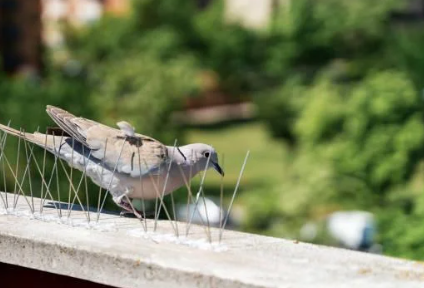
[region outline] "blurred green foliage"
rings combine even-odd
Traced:
[[[133,0],[133,8],[128,16],[119,18],[109,15],[85,29],[66,27],[66,59],[50,62],[43,78],[12,79],[0,74],[0,121],[5,122],[12,118],[12,125],[31,130],[51,124],[44,112],[44,105],[52,104],[111,125],[122,119],[128,120],[141,132],[172,144],[174,137],[184,142],[183,128],[172,121],[170,112],[181,109],[187,97],[197,97],[204,89],[200,75],[205,71],[217,76],[218,89],[229,97],[242,98],[251,97],[258,109],[258,117],[276,139],[268,139],[258,132],[258,126],[240,132],[239,139],[252,146],[262,158],[253,158],[254,167],[244,182],[240,202],[248,212],[242,225],[245,230],[296,238],[303,223],[322,219],[331,212],[344,209],[367,210],[375,213],[379,221],[379,242],[383,244],[385,253],[412,258],[422,258],[424,234],[419,224],[424,215],[424,167],[423,156],[424,132],[422,90],[424,83],[424,33],[422,22],[399,23],[394,15],[402,10],[405,1],[383,0],[371,4],[365,0],[307,0],[283,1],[273,9],[269,26],[264,29],[252,30],[224,21],[224,1],[217,0],[201,11],[193,1]],[[232,150],[235,145],[231,143],[221,149]],[[213,143],[229,137],[206,140]],[[265,148],[272,140],[272,149]]]
[[[399,24],[392,18],[393,12],[401,8],[402,1],[382,1],[375,5],[370,5],[365,1],[302,1],[291,2],[289,10],[281,10],[287,17],[276,18],[271,34],[279,34],[288,41],[281,41],[281,50],[286,49],[290,57],[281,60],[287,68],[280,66],[271,58],[269,71],[281,73],[280,68],[286,72],[280,85],[274,85],[258,93],[255,99],[261,116],[267,123],[271,133],[288,144],[292,156],[282,161],[287,168],[282,180],[275,189],[281,193],[270,191],[269,196],[279,195],[279,205],[273,205],[276,217],[292,223],[269,228],[276,234],[282,233],[298,237],[296,230],[307,221],[318,221],[330,212],[338,210],[367,210],[376,214],[379,225],[379,241],[383,245],[385,253],[419,259],[423,237],[417,224],[420,218],[423,189],[422,169],[424,136],[423,103],[421,96],[424,63],[421,51],[423,47],[422,23]]]

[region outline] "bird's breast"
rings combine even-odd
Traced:
[[[189,183],[190,178],[194,177],[198,172],[188,167],[175,164],[176,165],[172,165],[168,176],[168,169],[162,171],[164,172],[156,175],[145,175],[141,177],[136,177],[131,179],[132,185],[132,190],[133,192],[128,195],[132,198],[149,199],[153,199],[170,194],[171,193],[181,187],[186,185],[186,183]]]

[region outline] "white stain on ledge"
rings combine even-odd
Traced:
[[[162,234],[154,232],[145,232],[144,229],[140,229],[136,228],[138,229],[133,229],[127,230],[127,235],[134,237],[138,237],[151,240],[157,243],[165,242],[168,243],[172,243],[191,247],[204,250],[211,250],[219,252],[228,250],[228,248],[225,244],[217,242],[208,241],[208,240],[204,238],[200,239],[191,239],[185,236],[177,236],[174,234]]]
[[[73,227],[79,227],[104,232],[117,232],[124,228],[125,234],[131,237],[141,238],[150,240],[156,243],[171,243],[190,247],[203,250],[209,250],[219,252],[228,250],[228,247],[223,243],[215,241],[210,241],[206,238],[191,239],[190,237],[182,236],[177,236],[174,234],[149,231],[146,232],[143,228],[135,228],[131,229],[119,227],[118,223],[95,221],[88,222],[86,218],[75,218],[64,216],[60,217],[56,214],[51,214],[35,212],[31,213],[30,211],[11,208],[5,209],[0,209],[0,215],[12,215],[18,217],[28,218],[34,220],[65,225]]]

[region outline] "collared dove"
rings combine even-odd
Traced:
[[[111,193],[116,204],[124,209],[141,217],[131,206],[127,199],[133,198],[144,199],[154,199],[173,192],[178,188],[184,185],[189,178],[206,169],[213,168],[222,175],[225,174],[219,165],[216,151],[210,145],[198,143],[177,147],[167,146],[150,137],[136,133],[133,127],[128,122],[122,121],[117,123],[119,130],[88,119],[77,117],[62,109],[47,105],[47,112],[59,128],[49,129],[46,135],[38,132],[32,133],[25,133],[1,124],[0,129],[8,133],[27,140],[40,146],[64,160],[72,167],[84,172],[95,183]]]

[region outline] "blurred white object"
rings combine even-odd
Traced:
[[[56,22],[60,20],[68,19],[74,23],[72,24],[84,24],[89,23],[98,19],[102,16],[103,12],[103,7],[100,1],[96,0],[71,0],[67,1],[61,0],[42,0],[42,16],[44,20]]]
[[[313,241],[316,237],[318,233],[318,228],[316,224],[311,222],[308,222],[301,227],[300,232],[300,238],[305,241],[309,241],[309,242]]]
[[[224,220],[225,214],[224,210],[218,206],[215,202],[208,198],[204,198],[200,197],[197,203],[197,210],[195,204],[183,205],[179,205],[177,208],[177,214],[178,220],[189,222],[191,217],[191,222],[197,224],[202,224],[207,225],[208,220],[211,226],[218,226]]]
[[[104,11],[103,5],[101,1],[95,0],[42,0],[42,7],[41,5],[42,12],[43,28],[42,35],[44,43],[50,47],[59,48],[63,46],[65,41],[63,30],[62,22],[66,21],[78,27],[92,23],[97,20],[103,15]]]
[[[60,20],[66,17],[67,12],[68,8],[67,7],[68,3],[66,1],[60,0],[43,0],[42,3],[42,17],[45,18],[56,21]]]
[[[329,234],[347,248],[358,250],[368,250],[372,247],[376,231],[376,227],[374,217],[372,213],[361,211],[347,211],[345,212],[336,212],[330,215],[327,220],[327,223]]]
[[[259,1],[255,0],[225,0],[225,19],[229,22],[235,22],[241,24],[246,27],[251,28],[264,28],[268,25],[272,11],[272,0],[263,0]]]
[[[103,13],[103,8],[100,2],[95,0],[79,0],[77,1],[75,0],[70,2],[70,9],[72,17],[70,20],[76,22],[76,24],[86,24],[95,21],[101,17]]]

